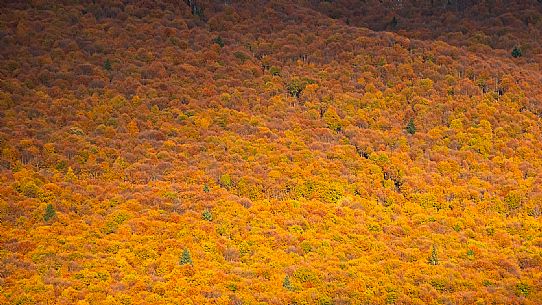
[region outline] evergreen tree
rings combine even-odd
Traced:
[[[46,207],[45,212],[44,219],[46,222],[55,217],[56,213],[56,212],[52,204],[48,204]]]
[[[291,291],[295,290],[294,289],[291,283],[288,275],[286,275],[283,281],[283,287],[288,290]]]
[[[438,265],[439,263],[438,257],[437,250],[435,246],[434,247],[433,245],[431,254],[428,259],[428,263],[431,265]]]
[[[192,261],[189,250],[185,248],[179,260],[180,265],[184,265],[188,264],[192,265]]]
[[[212,221],[212,216],[211,212],[207,209],[202,213],[202,217],[204,220],[211,221]]]
[[[409,121],[409,122],[406,127],[406,131],[410,134],[415,134],[416,130],[416,127],[413,119],[411,118]]]
[[[521,57],[522,55],[522,50],[517,46],[515,46],[512,51],[511,55],[515,58]]]
[[[225,44],[223,40],[220,36],[217,36],[217,37],[213,39],[213,42],[221,47],[221,48],[225,46]]]
[[[108,59],[106,59],[103,65],[103,66],[105,70],[110,71],[112,70],[112,66],[110,60]]]
[[[391,22],[391,24],[392,28],[396,28],[398,24],[398,21],[396,17],[394,16]]]

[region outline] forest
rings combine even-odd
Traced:
[[[297,0],[58,0],[0,1],[0,305],[43,305],[295,304],[342,305],[367,304],[495,304],[542,305],[542,0]]]

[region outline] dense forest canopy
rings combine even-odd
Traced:
[[[534,0],[519,1],[421,0],[250,1],[38,0],[0,2],[0,304],[515,304],[541,304],[542,285],[542,2]]]

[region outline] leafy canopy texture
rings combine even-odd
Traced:
[[[0,305],[20,305],[321,304],[488,304],[540,305],[542,296],[542,9],[538,0],[506,1],[436,0],[293,1],[281,0],[207,0],[53,1],[0,1]]]

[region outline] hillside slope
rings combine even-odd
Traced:
[[[499,53],[505,56],[516,46],[520,46],[530,61],[537,61],[540,65],[542,52],[542,28],[541,24],[542,2],[537,0],[515,1],[485,0],[480,1],[464,0],[367,0],[360,1],[350,0],[336,0],[334,1],[310,1],[311,7],[333,18],[354,26],[361,26],[380,31],[392,31],[411,38],[427,40],[441,40],[453,45],[465,47],[478,53]]]
[[[474,46],[447,40],[445,33],[417,37],[414,30],[392,32],[372,30],[329,14],[323,7],[349,11],[347,2],[246,1],[115,1],[3,2],[0,17],[0,304],[538,304],[542,298],[542,102],[542,71],[534,42],[519,59],[511,56],[508,44]],[[535,38],[511,31],[520,42]],[[532,10],[537,21],[541,12]]]

